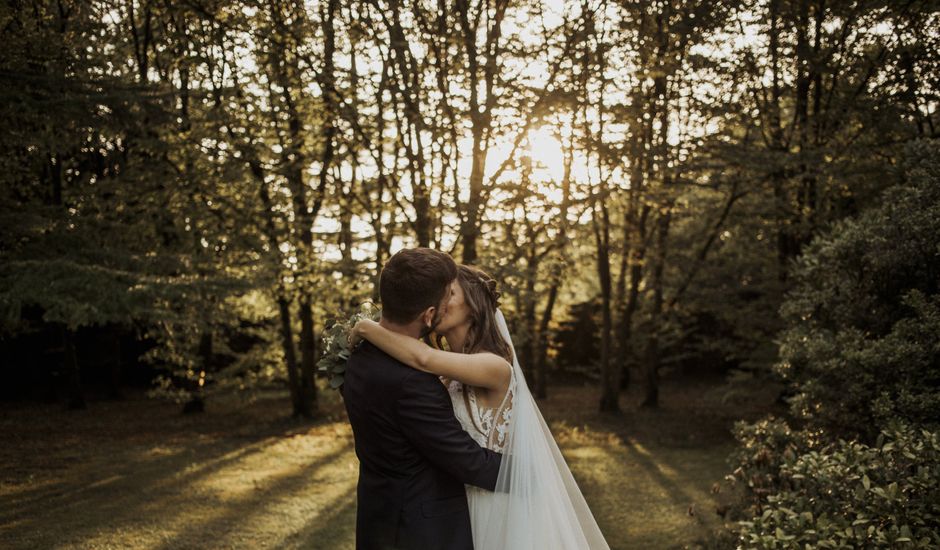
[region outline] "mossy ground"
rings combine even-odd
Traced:
[[[285,418],[288,405],[283,396],[268,396],[249,403],[238,399],[210,401],[206,414],[181,416],[178,406],[134,396],[121,401],[93,401],[87,411],[65,411],[57,405],[4,404],[0,409],[0,548],[140,548],[155,549],[200,548],[353,548],[357,465],[351,432],[336,394],[323,393],[323,418],[312,423]],[[596,414],[597,391],[593,388],[568,385],[551,388],[549,399],[540,405],[612,549],[693,548],[708,542],[723,523],[715,511],[718,498],[712,487],[727,473],[726,457],[734,446],[729,431],[734,418],[759,414],[767,397],[753,396],[750,403],[723,404],[714,382],[664,382],[659,410],[644,410],[631,405],[639,400],[632,391],[623,396],[621,416]]]

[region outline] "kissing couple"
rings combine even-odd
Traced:
[[[341,390],[353,433],[360,466],[357,490],[356,546],[358,550],[573,550],[609,548],[528,389],[505,320],[498,306],[497,282],[476,267],[459,265],[447,254],[426,247],[400,250],[382,268],[379,285],[382,313],[380,321],[359,321],[348,336],[355,347],[348,361]]]

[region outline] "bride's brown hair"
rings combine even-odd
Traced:
[[[511,348],[501,335],[497,323],[496,314],[499,303],[500,293],[497,289],[497,282],[484,271],[476,267],[464,265],[458,265],[458,273],[457,280],[463,290],[465,302],[470,312],[470,325],[463,350],[451,350],[470,354],[482,352],[490,352],[502,357],[510,364],[514,361]]]

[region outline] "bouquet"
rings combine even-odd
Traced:
[[[334,323],[323,335],[323,352],[317,364],[318,371],[330,377],[329,383],[331,388],[336,389],[342,385],[347,362],[352,351],[349,344],[349,335],[358,321],[365,319],[378,320],[381,312],[371,303],[363,303],[357,312],[351,315],[348,319]]]

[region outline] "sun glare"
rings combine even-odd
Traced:
[[[548,127],[543,127],[529,132],[529,147],[531,156],[535,163],[536,170],[540,169],[544,172],[546,177],[558,183],[564,175],[564,153],[561,144]]]
[[[542,127],[529,132],[528,138],[529,153],[533,161],[533,177],[540,193],[552,203],[558,204],[562,201],[561,181],[564,176],[564,152],[561,144],[552,131],[551,127]]]

